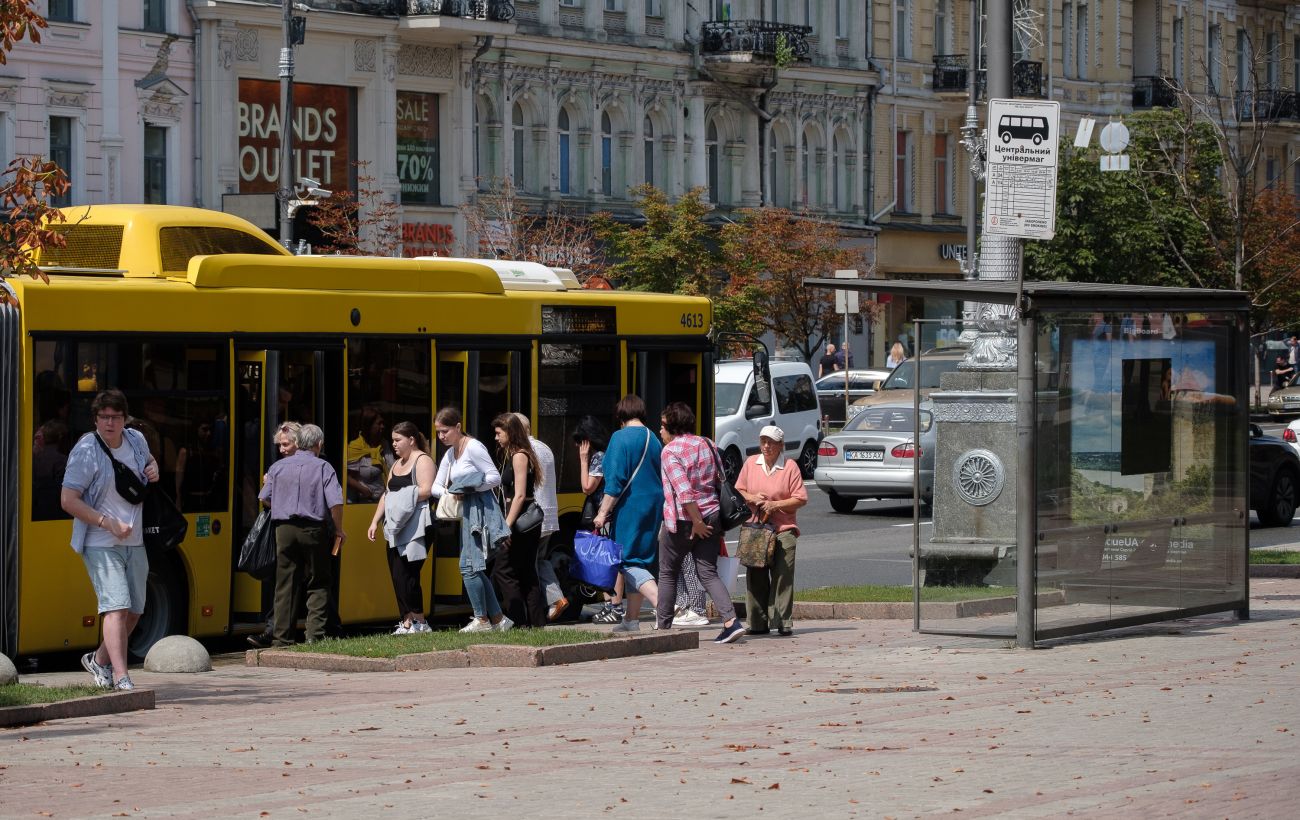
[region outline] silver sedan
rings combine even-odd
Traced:
[[[814,477],[818,488],[827,493],[832,507],[836,512],[850,513],[861,498],[912,498],[914,494],[914,463],[919,458],[919,476],[922,503],[930,506],[933,496],[933,471],[935,444],[935,430],[929,404],[923,402],[920,417],[919,449],[913,407],[909,404],[893,404],[864,408],[839,432],[828,436],[821,442]]]

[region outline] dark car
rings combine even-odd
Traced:
[[[1265,435],[1260,427],[1251,423],[1249,444],[1250,460],[1250,507],[1256,511],[1262,526],[1288,526],[1294,517],[1300,497],[1300,460],[1290,446],[1280,438]]]
[[[848,399],[850,404],[875,392],[876,386],[890,376],[890,369],[854,369],[847,371],[839,371],[827,374],[816,381],[815,386],[821,411],[822,418],[835,425],[843,424],[845,420],[845,379],[847,374],[848,382]],[[850,417],[859,408],[849,407]]]

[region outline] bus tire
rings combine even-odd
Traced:
[[[168,635],[186,633],[188,606],[187,588],[183,566],[175,554],[160,555],[151,551],[149,572],[146,582],[145,610],[128,640],[128,653],[132,661],[141,662],[154,644]]]

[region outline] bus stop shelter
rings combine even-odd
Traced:
[[[938,549],[919,536],[915,553],[916,624],[919,631],[1013,640],[1027,648],[1042,640],[1223,611],[1248,617],[1249,483],[1248,417],[1249,300],[1245,292],[1062,282],[804,279],[807,286],[1015,307],[1013,318],[984,322],[984,329],[1014,341],[1016,354],[998,378],[1004,389],[1003,435],[979,413],[938,415],[938,449],[970,432],[952,425],[987,423],[988,440],[1004,440],[1005,470],[986,470],[981,481],[1006,481],[996,488],[1001,505],[982,508],[974,519],[997,527],[997,508],[1005,518],[1008,547],[993,560],[989,575],[1015,585],[1015,612],[949,620],[922,617],[922,572]],[[960,466],[935,459],[935,531],[950,517],[966,519],[962,503],[982,503],[961,486]],[[932,400],[983,401],[968,375],[946,374]]]

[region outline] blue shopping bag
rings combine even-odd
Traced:
[[[610,589],[614,587],[622,560],[621,556],[622,548],[611,539],[603,535],[580,529],[575,535],[574,545],[576,562],[571,573],[575,578],[597,588]]]

